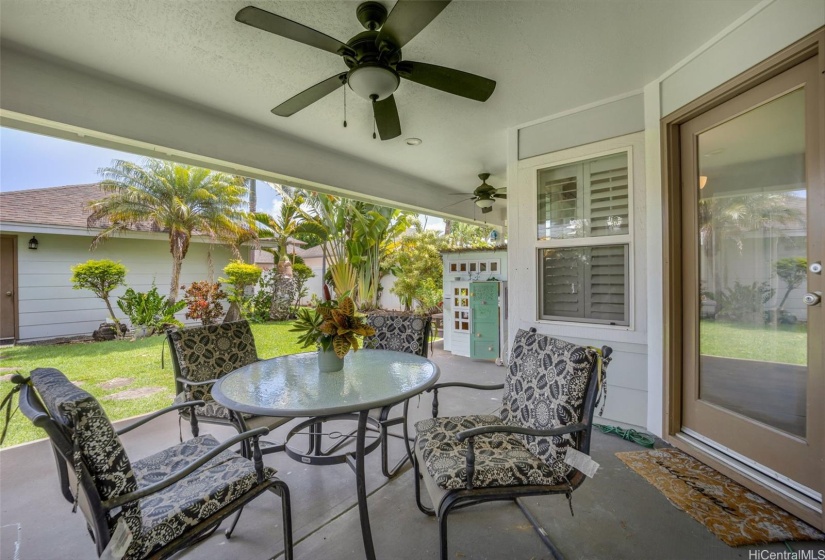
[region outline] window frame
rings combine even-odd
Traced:
[[[533,259],[536,267],[535,284],[535,323],[561,326],[570,325],[593,327],[630,331],[635,330],[635,310],[634,237],[635,233],[634,218],[634,191],[636,187],[636,176],[634,166],[634,149],[632,144],[616,148],[591,152],[574,157],[544,162],[530,167],[531,180],[531,222]],[[558,239],[538,239],[539,212],[538,193],[539,189],[538,182],[539,173],[543,170],[570,165],[622,153],[626,155],[628,179],[628,234]],[[543,316],[543,307],[541,250],[551,248],[570,248],[603,246],[605,245],[626,245],[625,298],[626,323],[617,324],[607,320],[572,317]]]

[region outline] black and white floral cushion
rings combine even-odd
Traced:
[[[504,423],[535,429],[549,429],[563,426],[581,421],[583,403],[588,384],[597,356],[595,350],[570,343],[533,332],[520,330],[515,337],[502,401],[501,418]],[[564,462],[567,447],[573,443],[572,435],[549,437],[520,436],[530,451],[552,466],[554,471],[564,476],[573,469]]]
[[[368,323],[376,330],[375,335],[364,337],[363,344],[365,348],[397,351],[420,355],[426,355],[426,340],[428,317],[410,314],[396,314],[381,312],[370,314],[367,318]]]
[[[66,427],[79,453],[74,459],[75,463],[82,459],[102,500],[107,500],[137,490],[138,486],[129,458],[106,414],[92,395],[76,386],[59,370],[51,368],[40,368],[31,372],[32,384],[52,417]],[[140,524],[140,507],[136,504],[127,504],[120,512],[133,532]],[[110,528],[114,530],[115,520],[110,519]]]
[[[227,449],[185,478],[160,492],[140,500],[142,523],[139,537],[134,540],[125,557],[128,560],[145,557],[182,534],[189,528],[196,525],[256,486],[257,478],[252,462]],[[175,472],[184,468],[219,445],[218,441],[210,435],[197,437],[133,463],[133,468],[139,487],[143,488],[169,477]],[[266,479],[274,477],[277,471],[265,466],[264,475]]]
[[[194,381],[205,381],[219,378],[241,367],[258,361],[255,343],[248,321],[235,322],[170,330],[170,336],[174,345],[181,377]],[[229,418],[227,410],[216,403],[211,405],[211,385],[187,387],[183,400],[204,400],[208,405],[195,410],[198,415]]]
[[[529,451],[519,437],[511,434],[496,433],[475,437],[474,444],[476,462],[473,479],[473,487],[492,487],[496,486],[557,484],[564,480],[563,476],[559,477],[549,466]],[[424,420],[416,423],[418,448],[428,471],[438,485],[445,489],[462,489],[467,487],[466,466],[467,442],[459,443],[455,437],[458,432],[480,426],[503,425],[499,416],[486,415],[484,416],[444,417]]]
[[[440,487],[447,489],[467,488],[466,471],[467,444],[457,442],[457,432],[479,426],[512,425],[536,429],[550,429],[582,421],[584,396],[598,355],[594,349],[582,347],[530,331],[519,330],[513,344],[500,416],[470,416],[427,419],[416,423],[416,443],[429,473]],[[548,438],[498,433],[478,436],[474,439],[475,459],[473,487],[485,487],[515,485],[552,485],[564,483],[572,468],[564,462],[567,447],[574,442],[570,435]],[[608,359],[601,366],[606,369]]]

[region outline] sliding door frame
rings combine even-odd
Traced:
[[[664,298],[663,315],[664,334],[663,385],[663,433],[667,441],[819,528],[825,530],[825,512],[816,512],[794,500],[759,477],[754,476],[722,459],[717,454],[682,434],[682,418],[683,344],[684,340],[682,298],[683,292],[682,273],[682,197],[680,129],[681,125],[797,65],[816,56],[821,91],[825,91],[825,28],[821,28],[804,38],[662,119],[661,123],[663,222],[663,294]],[[820,102],[818,129],[821,147],[825,145],[825,96]],[[807,389],[825,397],[825,383],[821,378]],[[819,155],[819,174],[825,173],[825,153]],[[825,488],[825,465],[823,465],[820,492]],[[819,176],[818,181],[823,182],[825,178]]]

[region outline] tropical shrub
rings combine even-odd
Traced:
[[[717,296],[717,300],[720,305],[720,309],[716,316],[717,319],[743,323],[757,323],[763,321],[764,305],[773,297],[774,291],[766,282],[759,283],[754,281],[750,286],[736,281],[733,287],[721,291]]]
[[[273,271],[269,270],[262,273],[257,283],[257,289],[254,294],[247,303],[247,309],[246,318],[252,322],[259,323],[268,321],[273,298]]]
[[[119,308],[128,316],[133,327],[145,327],[149,329],[151,334],[162,333],[169,325],[182,326],[182,323],[175,318],[174,314],[181,310],[188,304],[184,301],[174,302],[159,294],[157,287],[153,284],[151,289],[147,292],[138,292],[131,288],[127,289],[124,295],[119,298],[117,302]]]
[[[295,262],[292,266],[293,268],[293,276],[296,286],[296,300],[295,305],[296,307],[300,305],[300,301],[308,295],[308,289],[306,285],[309,279],[313,278],[315,275],[310,267],[302,263]]]
[[[120,333],[119,322],[110,303],[109,296],[112,290],[124,284],[127,269],[122,263],[106,259],[101,260],[89,260],[71,267],[72,276],[71,281],[75,290],[86,289],[92,291],[96,296],[104,301],[111,317],[119,327],[115,330]]]
[[[253,286],[260,280],[263,271],[255,265],[246,263],[240,260],[236,260],[229,263],[223,270],[228,278],[219,278],[220,282],[229,284],[227,301],[236,307],[241,316],[246,317],[250,312],[250,304],[251,296],[246,296],[246,287]]]
[[[213,283],[206,281],[200,281],[198,282],[193,282],[189,287],[181,286],[184,291],[184,300],[187,307],[186,318],[200,320],[203,325],[208,325],[216,323],[223,313],[223,305],[219,302],[228,296],[221,288],[220,283],[217,282]]]

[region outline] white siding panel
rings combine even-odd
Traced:
[[[602,417],[595,416],[595,422],[609,424],[611,420],[638,426],[645,426],[646,419],[647,392],[621,387],[613,387],[608,384],[608,396]]]
[[[522,159],[590,143],[608,138],[620,136],[644,130],[643,94],[639,93],[624,98],[549,120],[520,129],[518,133],[518,158]]]
[[[168,295],[172,264],[167,241],[163,239],[153,240],[117,238],[106,241],[94,251],[88,251],[92,237],[42,234],[35,232],[40,243],[38,250],[29,250],[27,246],[29,234],[18,235],[18,275],[19,333],[21,341],[67,336],[91,334],[109,315],[104,303],[86,290],[75,290],[70,286],[71,266],[92,259],[110,259],[121,262],[127,267],[126,284],[138,291],[148,291],[154,281],[162,295]],[[211,278],[217,280],[223,268],[232,257],[227,248],[193,242],[183,263],[180,280],[184,284]],[[125,292],[125,286],[113,291],[111,301],[119,319],[125,320],[116,305],[117,298]],[[211,264],[206,258],[211,249]],[[183,321],[184,312],[177,316]]]
[[[825,2],[821,0],[776,0],[711,46],[694,57],[683,66],[666,77],[661,83],[661,116],[666,115],[683,106],[719,85],[741,73],[825,24]]]

